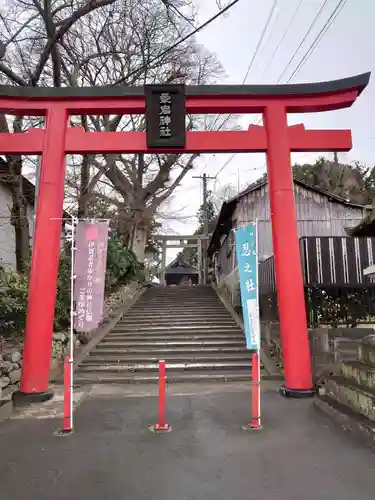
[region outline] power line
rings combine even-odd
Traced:
[[[152,58],[145,64],[139,68],[134,70],[111,85],[112,86],[118,85],[122,83],[135,74],[144,69],[151,64],[156,61],[163,57],[170,52],[205,28],[228,11],[237,4],[241,0],[234,0],[201,25],[184,37],[183,37],[171,46],[163,51],[162,53]]]
[[[291,64],[295,58],[300,49],[306,40],[311,31],[320,17],[328,2],[328,0],[324,0],[323,4],[322,5],[317,14],[310,25],[309,29],[308,29],[303,38],[284,69],[278,80],[278,84],[279,83]]]
[[[334,10],[308,49],[303,56],[292,74],[285,83],[289,83],[298,73],[302,68],[325,35],[326,33],[342,10],[347,2],[347,0],[339,0],[339,1]],[[327,4],[328,0],[325,0],[306,33],[298,47],[284,69],[277,82],[279,83],[301,47],[319,18]],[[234,153],[227,161],[219,171],[217,177],[235,157],[236,153]],[[292,20],[293,21],[303,0],[301,0],[293,17]],[[278,46],[280,46],[281,42],[285,37],[283,36]],[[288,27],[292,26],[290,22]],[[259,124],[261,119],[256,123]]]
[[[272,6],[258,42],[254,53],[252,58],[250,62],[244,77],[241,84],[245,84],[246,81],[253,65],[260,48],[263,41],[271,20],[272,18],[278,2],[278,0],[274,0],[273,6]],[[231,157],[220,170],[216,176],[220,175],[219,174],[235,156],[235,152]],[[234,115],[230,113],[220,126],[223,127],[231,118]],[[214,121],[214,122],[211,128],[212,129],[214,128],[219,118],[218,116]],[[202,172],[205,171],[209,163],[207,162],[205,166],[203,167]]]
[[[289,83],[299,72],[312,54],[323,38],[328,30],[331,26],[344,7],[348,0],[339,0],[338,4],[327,21],[314,40],[307,51],[302,58],[290,77],[289,78],[286,83]]]
[[[274,3],[272,7],[263,30],[252,58],[250,62],[244,78],[243,79],[242,83],[243,85],[246,81],[248,76],[251,70],[262,43],[267,30],[277,5],[278,1],[279,0],[274,0]]]
[[[290,29],[295,19],[304,0],[300,0],[298,5],[295,10],[293,15],[288,25],[284,31],[282,37],[279,42],[271,56],[266,65],[266,67],[261,77],[261,79],[264,77],[273,61],[275,57]]]
[[[233,159],[235,157],[236,153],[233,153],[231,156],[224,164],[220,169],[219,171],[216,175],[217,178],[220,174]]]
[[[321,29],[316,37],[300,60],[293,72],[286,82],[286,84],[290,83],[293,78],[297,75],[309,58],[324,36],[339,14],[345,5],[348,0],[339,0],[339,1],[334,10],[324,25]],[[300,47],[303,42],[306,38],[312,27],[315,23],[317,19],[320,15],[328,0],[325,0],[322,6],[310,27],[299,47]],[[282,77],[286,72],[294,58],[299,49],[298,47],[297,49],[279,77],[276,83],[280,83]],[[262,118],[260,118],[256,123],[254,120],[253,124],[257,125],[261,122]]]
[[[285,9],[285,2],[280,8],[273,24],[271,28],[267,38],[264,44],[263,43],[263,48],[260,54],[265,51],[268,45],[272,38],[272,36],[280,18],[283,13]]]

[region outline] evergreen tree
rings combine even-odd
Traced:
[[[215,206],[212,199],[212,193],[210,190],[208,193],[207,207],[207,211],[208,227],[209,234],[213,231],[216,223],[217,213]],[[197,248],[185,248],[182,253],[184,259],[192,265],[196,267],[198,264],[197,252]],[[197,211],[198,227],[194,233],[194,235],[198,235],[203,234],[204,230],[204,205],[203,203]],[[197,243],[197,239],[190,242],[193,243]]]

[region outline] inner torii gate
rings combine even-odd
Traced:
[[[130,154],[171,153],[229,153],[266,152],[274,251],[285,378],[284,394],[295,397],[311,396],[313,389],[303,286],[299,248],[290,155],[291,152],[349,151],[352,147],[351,130],[305,130],[303,125],[287,126],[287,113],[323,112],[351,106],[369,82],[370,73],[351,78],[323,83],[288,85],[225,85],[186,87],[186,99],[171,105],[177,110],[172,122],[172,130],[167,126],[168,109],[162,107],[158,117],[157,107],[147,105],[150,87],[65,88],[0,87],[0,112],[15,115],[46,116],[46,129],[31,129],[23,134],[0,134],[0,154],[42,154],[34,247],[30,276],[29,294],[22,376],[19,397],[28,400],[46,400],[52,396],[48,389],[60,241],[60,232],[64,196],[65,154],[126,153]],[[68,127],[68,116],[75,115],[149,114],[148,127],[154,130],[159,122],[159,138],[151,148],[147,132],[85,132],[82,128]],[[185,106],[188,114],[238,114],[263,113],[265,126],[250,126],[244,131],[180,131],[185,119]],[[160,104],[164,104],[163,98],[173,94],[170,86],[159,86]],[[178,123],[179,133],[173,137],[173,122]]]
[[[197,267],[199,275],[199,284],[204,283],[205,279],[202,273],[203,271],[203,267],[202,263],[203,253],[202,242],[207,241],[210,237],[203,235],[158,235],[154,238],[157,240],[162,241],[162,251],[160,275],[160,283],[165,285],[166,253],[167,249],[190,248],[197,248],[197,254],[198,265]],[[168,243],[170,241],[174,241],[174,244]],[[184,241],[188,241],[188,243],[184,243]]]

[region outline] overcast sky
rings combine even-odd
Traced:
[[[375,0],[347,0],[342,10],[304,66],[291,82],[298,83],[333,80],[375,70]],[[225,75],[219,83],[240,84],[243,80],[272,7],[275,0],[241,0],[228,14],[217,20],[199,34],[198,41],[217,56],[225,70]],[[302,40],[325,0],[303,0],[293,23],[266,72],[268,63],[301,0],[278,0],[277,6],[260,50],[246,81],[249,84],[277,83],[288,62]],[[338,157],[343,161],[357,160],[369,164],[375,163],[375,126],[373,118],[375,111],[375,73],[373,79],[352,108],[339,111],[301,115],[290,115],[289,124],[302,123],[308,128],[323,129],[340,129],[351,128],[353,136],[353,150]],[[197,170],[187,176],[171,202],[171,209],[178,211],[183,208],[183,215],[194,216],[202,200],[200,180],[191,178],[203,171],[214,177],[228,159],[229,155],[205,155],[200,158]],[[243,188],[261,175],[265,170],[265,157],[261,154],[238,154],[219,175],[217,182],[210,181],[210,188],[230,183]],[[286,82],[337,5],[340,0],[328,0],[327,5],[304,43],[280,83]],[[183,222],[171,222],[167,224],[168,233],[191,234],[196,227],[196,220],[192,217]],[[199,25],[217,11],[216,0],[195,0],[199,10]],[[320,155],[294,154],[291,161],[306,162]],[[255,120],[252,114],[239,119],[244,128]],[[167,256],[169,262],[177,252],[170,250]]]

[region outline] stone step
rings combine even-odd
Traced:
[[[173,349],[176,347],[188,346],[196,349],[204,347],[214,348],[227,347],[236,347],[245,348],[245,343],[243,339],[223,340],[225,339],[203,340],[197,340],[185,339],[168,341],[164,339],[156,340],[143,339],[141,340],[115,341],[110,341],[100,344],[103,349],[106,346],[119,349],[119,350],[129,348],[139,348],[144,347],[152,350],[159,347],[162,348]]]
[[[365,388],[373,390],[375,389],[375,367],[363,362],[359,361],[345,361],[340,364],[340,371],[343,376],[344,377],[349,380],[354,380],[358,384]]]
[[[137,341],[141,342],[146,341],[157,341],[164,340],[165,342],[172,343],[175,341],[190,341],[203,342],[208,341],[213,342],[218,341],[222,342],[238,340],[243,342],[244,344],[245,340],[242,332],[236,332],[231,335],[224,333],[214,333],[210,334],[197,332],[185,333],[187,332],[163,332],[150,334],[145,332],[141,334],[135,333],[122,333],[120,334],[113,332],[103,339],[102,343],[104,344],[110,342],[122,342]]]
[[[207,317],[207,311],[217,314],[221,317],[225,317],[229,318],[233,320],[232,316],[225,309],[219,308],[218,309],[212,308],[190,308],[167,306],[160,308],[150,308],[146,307],[138,310],[130,309],[125,317],[131,316],[142,315],[146,315],[146,317],[153,316],[190,316],[202,318]]]
[[[192,324],[173,324],[169,326],[167,325],[154,325],[150,324],[148,325],[144,324],[140,325],[130,325],[123,326],[119,325],[115,327],[113,331],[120,332],[131,332],[135,331],[139,332],[158,331],[166,332],[167,331],[190,331],[192,330],[205,331],[209,334],[210,331],[221,331],[223,332],[240,331],[240,327],[235,324],[217,324],[213,321],[213,325],[209,324],[202,324],[196,325]]]
[[[208,309],[211,310],[223,310],[217,302],[209,303],[202,303],[197,304],[193,303],[189,303],[175,302],[167,301],[166,303],[162,304],[151,303],[137,304],[132,307],[132,310],[142,311],[146,311],[150,310],[154,311],[163,310],[167,311],[171,310],[186,310],[194,313],[194,310],[198,310],[202,312]]]
[[[147,352],[135,354],[123,353],[112,354],[103,356],[94,351],[91,356],[84,361],[82,366],[89,365],[93,365],[125,363],[140,363],[144,364],[151,363],[158,363],[161,359],[166,360],[167,363],[193,363],[191,362],[203,363],[215,361],[219,360],[226,363],[239,361],[237,360],[247,361],[251,360],[251,352],[245,350],[241,352],[221,354],[220,358],[218,358],[217,354],[203,353],[182,353],[173,353],[163,357],[153,352]]]
[[[343,377],[335,376],[336,377],[331,377],[327,380],[325,385],[326,395],[330,396],[340,403],[347,405],[357,412],[374,421],[375,421],[375,390],[365,389],[353,381],[349,381]]]
[[[160,322],[156,321],[143,322],[118,323],[114,330],[121,332],[121,331],[128,332],[136,330],[137,331],[162,330],[160,331],[177,330],[193,330],[204,331],[206,332],[211,330],[224,331],[240,330],[240,327],[236,324],[232,322],[225,322],[215,321],[203,323],[203,322],[196,323],[192,321],[180,321],[170,322],[166,321]]]
[[[185,370],[227,370],[248,368],[251,372],[251,359],[246,360],[224,361],[218,360],[214,360],[203,362],[167,362],[166,368],[169,372]],[[137,371],[158,371],[158,362],[138,363],[115,363],[111,364],[91,365],[88,361],[80,366],[79,371],[91,372],[126,372],[133,373]]]
[[[173,325],[179,324],[184,325],[205,325],[205,326],[213,324],[222,325],[230,325],[238,327],[232,318],[228,317],[220,317],[210,318],[206,316],[201,318],[184,316],[177,316],[172,317],[168,314],[163,316],[155,316],[152,318],[138,318],[134,316],[132,317],[127,316],[120,321],[115,328],[140,325],[148,325],[150,324],[163,326],[164,324]]]
[[[227,324],[238,325],[231,317],[227,316],[214,315],[211,319],[207,314],[200,316],[191,316],[183,314],[173,314],[165,313],[167,314],[149,315],[132,315],[128,315],[122,318],[122,320],[116,325],[138,324],[136,323],[144,324],[144,323],[148,324],[152,323],[161,324],[168,322],[172,323],[193,324],[206,324],[210,322],[221,324]]]
[[[177,298],[181,300],[185,298],[190,298],[194,300],[205,299],[218,299],[216,293],[199,293],[195,292],[189,293],[185,292],[181,293],[156,293],[152,292],[148,293],[146,292],[142,297],[142,301],[147,299],[152,300],[165,299],[166,297]]]
[[[137,303],[162,303],[164,304],[168,302],[181,303],[179,304],[190,303],[198,304],[205,303],[218,303],[218,299],[221,302],[218,297],[212,296],[200,295],[196,296],[192,295],[171,295],[154,297],[150,295],[143,295]]]
[[[123,318],[137,318],[144,317],[146,318],[163,317],[167,316],[172,318],[175,317],[184,317],[191,316],[197,318],[207,318],[207,310],[211,310],[206,308],[199,309],[191,309],[190,311],[185,308],[178,309],[172,308],[164,309],[166,308],[159,309],[152,311],[146,308],[141,311],[132,309],[130,309]],[[218,318],[228,318],[233,319],[229,312],[220,308],[214,311]]]
[[[163,295],[155,296],[147,294],[141,297],[139,301],[140,303],[147,302],[159,302],[163,303],[167,301],[167,300],[179,302],[183,303],[184,302],[191,302],[195,303],[204,302],[214,302],[220,300],[217,296],[205,295],[188,295],[190,294]]]
[[[178,293],[162,294],[148,293],[146,292],[141,298],[140,300],[164,300],[167,298],[178,300],[191,300],[195,301],[204,300],[217,300],[218,298],[216,294],[215,295],[204,293]]]
[[[366,445],[369,445],[375,448],[375,422],[356,412],[351,408],[338,402],[334,398],[324,395],[326,396],[320,396],[314,399],[315,405],[339,425],[344,431],[352,433]]]
[[[149,295],[145,295],[140,298],[139,303],[162,303],[164,304],[168,302],[181,303],[179,304],[190,303],[198,304],[205,303],[217,303],[221,300],[217,297],[211,296],[206,296],[202,295],[198,296],[190,295],[182,296],[184,295],[178,295],[172,296],[174,295],[154,297]]]
[[[188,346],[186,347],[173,346],[172,348],[160,347],[161,346],[153,347],[151,352],[149,346],[144,346],[140,345],[136,347],[128,347],[124,349],[114,348],[100,344],[92,353],[91,356],[102,356],[100,357],[123,355],[131,355],[138,354],[143,356],[151,354],[159,359],[163,359],[171,355],[192,356],[202,354],[213,354],[220,357],[222,354],[243,353],[245,348],[242,346],[229,346],[225,347],[221,346],[217,347],[213,346],[200,346],[198,350]]]
[[[90,384],[120,384],[143,383],[158,383],[158,372],[148,372],[128,374],[126,373],[87,373],[77,372],[74,378],[74,382],[75,386]],[[230,371],[199,371],[189,372],[183,371],[179,372],[167,373],[167,382],[171,383],[186,382],[230,382],[251,381],[251,369],[246,370]]]
[[[194,307],[174,306],[169,304],[168,306],[156,307],[143,306],[141,307],[134,307],[130,309],[129,313],[133,314],[134,313],[142,315],[144,314],[151,315],[160,315],[161,313],[168,314],[176,314],[193,315],[197,314],[202,315],[210,313],[211,314],[222,313],[223,311],[222,307],[214,306],[207,307],[203,306],[197,307],[199,306]]]
[[[209,303],[213,304],[222,303],[218,297],[208,296],[164,296],[154,297],[145,295],[147,296],[142,296],[137,304],[152,303],[159,304],[165,304],[169,302],[171,303],[188,304],[186,303],[198,304]]]
[[[244,339],[244,336],[241,330],[233,329],[215,329],[211,330],[197,329],[169,329],[165,328],[165,329],[125,330],[114,330],[105,337],[105,339],[121,339],[126,340],[130,338],[137,338],[141,339],[148,338],[153,339],[162,338],[166,338],[166,340],[170,340],[174,338],[179,338],[192,339],[198,338],[211,340],[215,338],[219,339],[227,339],[239,338]]]
[[[158,383],[158,360],[165,359],[167,363],[167,375],[169,382],[180,381],[221,381],[251,380],[251,353],[245,347],[245,339],[242,331],[210,286],[203,289],[172,289],[164,288],[148,290],[82,363],[76,370],[76,381],[83,384],[108,383]]]

